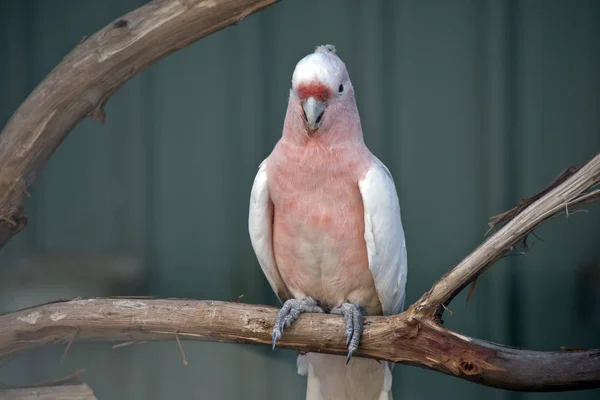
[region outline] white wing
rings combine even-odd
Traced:
[[[268,190],[266,166],[266,160],[260,164],[259,169],[254,181],[251,193],[249,211],[249,232],[252,245],[260,265],[271,287],[282,303],[291,297],[289,291],[282,279],[277,267],[274,256],[272,244],[273,222],[273,204],[270,198]]]
[[[404,307],[405,293],[405,288],[407,277],[407,256],[404,232],[401,222],[399,202],[391,173],[375,156],[374,162],[364,178],[359,183],[359,188],[363,200],[365,216],[365,239],[368,253],[369,267],[373,275],[376,288],[382,307],[383,314],[388,315],[400,313]]]

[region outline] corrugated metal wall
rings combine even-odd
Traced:
[[[291,75],[296,62],[317,44],[334,43],[348,67],[356,90],[367,144],[391,169],[397,182],[409,250],[408,302],[414,301],[438,278],[482,240],[488,217],[511,207],[521,198],[537,192],[568,165],[585,163],[600,147],[600,3],[594,0],[318,1],[287,0],[170,56],[126,84],[108,103],[105,126],[88,121],[80,123],[53,157],[33,189],[27,210],[32,224],[0,252],[0,309],[9,310],[59,297],[140,294],[230,300],[243,293],[245,302],[277,304],[254,258],[246,230],[248,196],[256,169],[280,136]],[[504,259],[480,279],[473,301],[465,308],[464,294],[451,305],[454,315],[445,317],[448,327],[480,338],[536,349],[599,347],[600,317],[581,305],[580,281],[585,269],[598,269],[600,262],[600,207],[591,206],[589,212],[556,219],[540,229],[529,255]],[[113,349],[108,345],[74,345],[61,366],[62,347],[46,349],[0,364],[0,382],[31,383],[86,367],[85,378],[102,398],[153,399],[190,398],[215,399],[302,399],[306,381],[295,373],[295,354],[258,347],[184,342],[190,365],[184,368],[174,342]],[[4,123],[29,92],[78,41],[143,2],[136,0],[111,1],[73,0],[3,0],[0,7],[0,124]],[[556,394],[517,394],[486,388],[420,369],[400,366],[394,370],[395,399],[443,398],[538,399],[597,398],[598,391]]]

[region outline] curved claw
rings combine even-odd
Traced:
[[[276,346],[276,342],[281,336],[281,331],[275,328],[273,331],[272,340],[272,350],[274,350]]]
[[[345,303],[340,306],[332,310],[331,313],[336,314],[343,314],[345,321],[346,346],[349,350],[346,361],[347,365],[358,347],[363,330],[364,318],[366,314],[364,308],[359,305],[349,303]]]
[[[274,324],[272,339],[272,348],[275,349],[276,341],[280,339],[284,329],[290,326],[298,317],[302,313],[308,312],[317,313],[322,313],[325,311],[319,306],[318,306],[316,301],[309,297],[301,300],[293,299],[288,300],[284,303],[282,308],[278,312]]]
[[[352,356],[355,351],[355,349],[350,349],[347,356],[346,361],[346,365],[348,364]]]

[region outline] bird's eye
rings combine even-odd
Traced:
[[[340,84],[338,88],[338,93],[342,93],[344,89],[344,88],[343,84]]]

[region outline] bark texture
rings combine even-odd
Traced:
[[[78,385],[49,386],[0,390],[0,400],[95,400],[97,399],[89,386],[85,384],[76,384]]]
[[[53,153],[77,123],[88,115],[101,122],[105,119],[103,107],[112,94],[133,76],[161,58],[276,2],[278,0],[154,0],[112,22],[89,38],[84,38],[81,43],[62,60],[28,97],[11,118],[0,134],[0,247],[26,226],[27,220],[23,208],[28,189]]]
[[[61,342],[68,346],[75,341],[121,341],[125,344],[159,340],[193,340],[271,345],[271,336],[277,308],[229,302],[138,298],[98,298],[52,303],[0,316],[0,357],[49,344]],[[422,319],[409,310],[402,314],[389,317],[368,317],[357,355],[423,367],[489,386],[515,390],[534,391],[557,391],[600,387],[600,350],[540,352],[517,349],[470,338],[447,330],[428,318]],[[283,334],[277,346],[302,352],[321,352],[346,355],[343,317],[336,315],[304,314]]]

